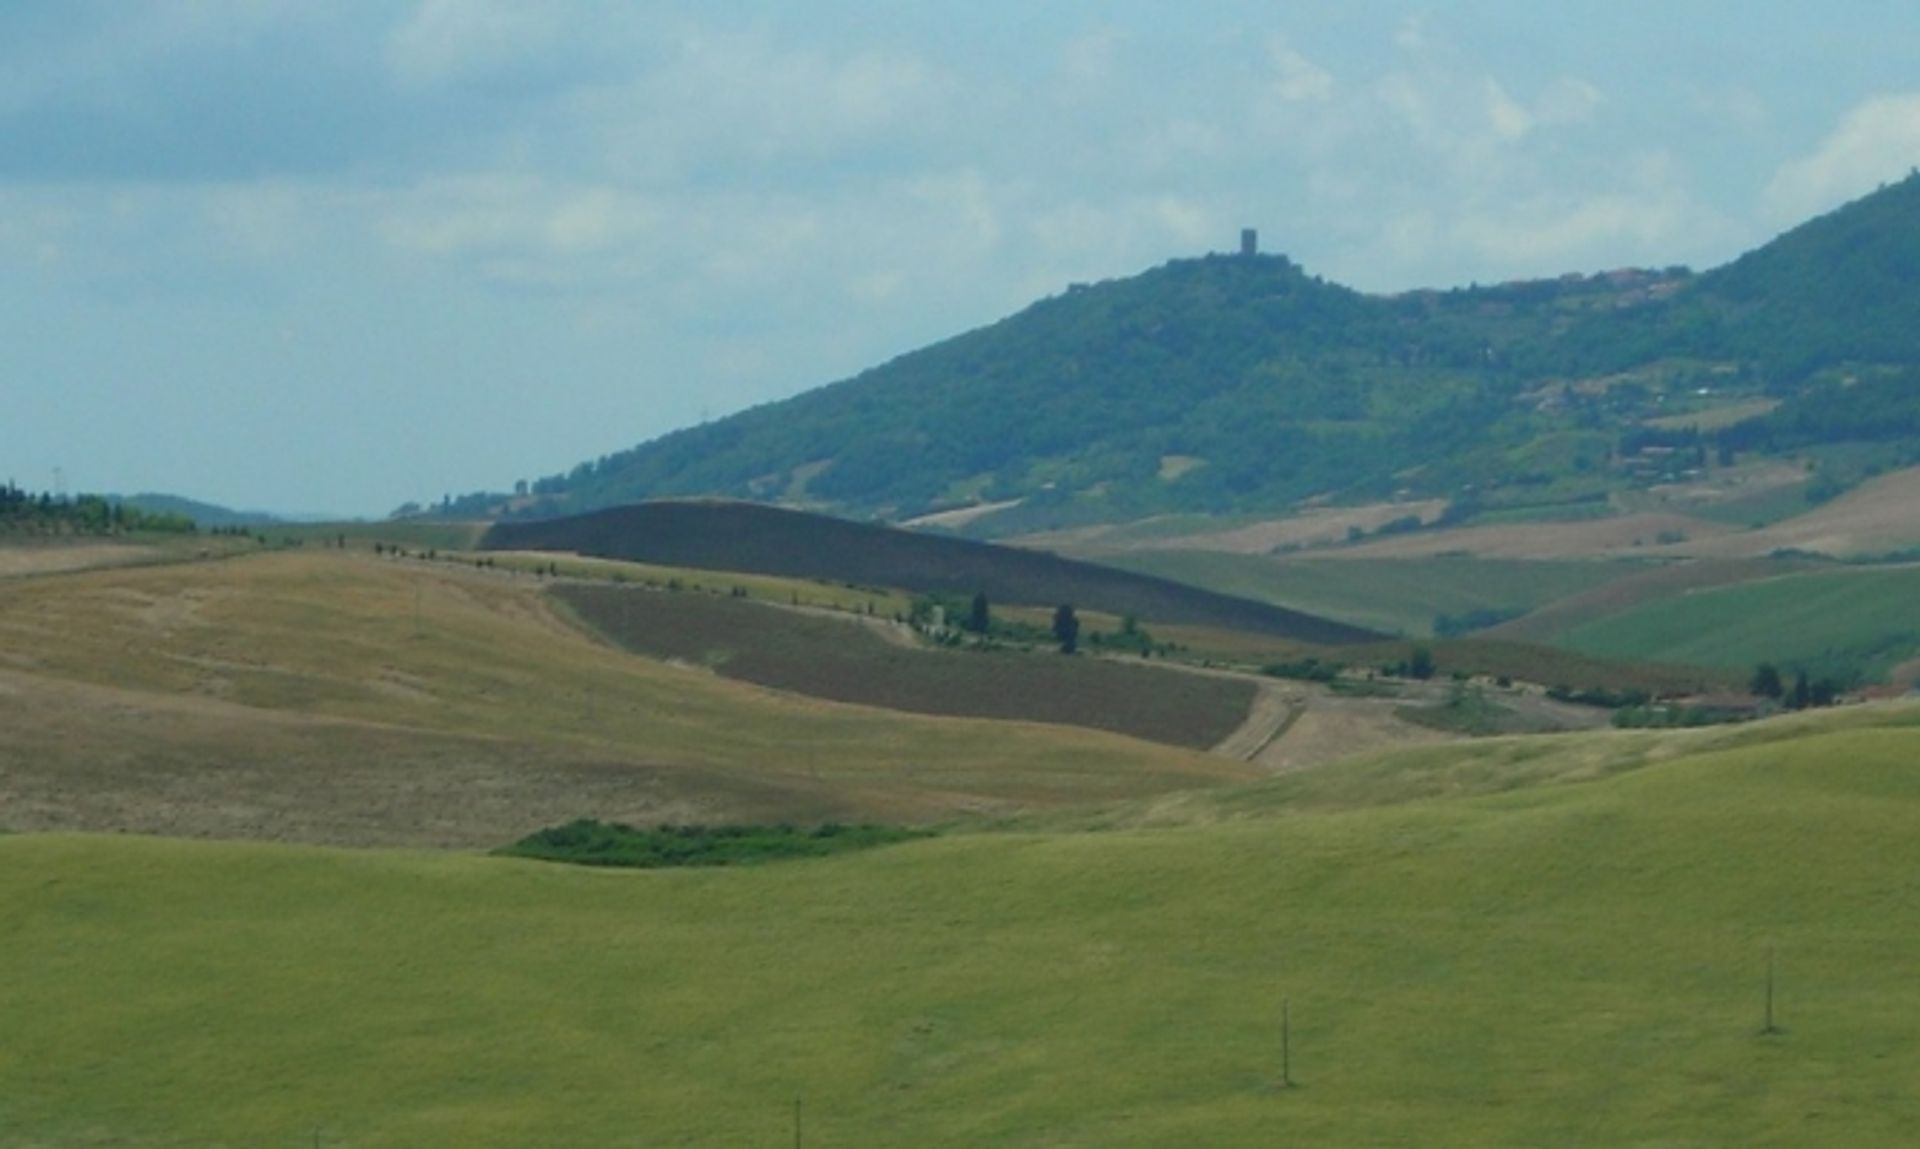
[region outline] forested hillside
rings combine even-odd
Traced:
[[[1407,493],[1454,498],[1456,518],[1499,508],[1576,505],[1669,478],[1708,460],[1864,442],[1870,449],[1824,460],[1837,487],[1873,468],[1920,459],[1920,411],[1912,371],[1920,361],[1920,179],[1909,177],[1712,272],[1631,270],[1526,283],[1371,297],[1319,279],[1282,256],[1218,255],[1175,261],[1130,279],[1073,287],[996,324],[914,352],[843,382],[666,437],[538,481],[523,498],[471,495],[446,510],[533,519],[667,495],[725,494],[898,520],[945,508],[1009,502],[983,525],[989,533],[1174,511],[1277,510],[1309,495],[1360,500]],[[1703,431],[1686,417],[1765,397],[1785,403]]]

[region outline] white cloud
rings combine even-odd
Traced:
[[[1534,115],[1511,97],[1497,81],[1489,77],[1484,82],[1486,117],[1495,137],[1503,141],[1516,141],[1525,137],[1537,123]]]
[[[477,78],[511,68],[553,46],[557,31],[551,7],[524,0],[423,0],[410,19],[392,30],[386,44],[386,63],[403,82],[418,86],[430,86]]]
[[[1395,34],[1395,44],[1401,51],[1411,54],[1416,54],[1426,50],[1429,42],[1427,32],[1427,16],[1423,14],[1416,14],[1408,17],[1399,24]]]
[[[529,271],[545,263],[554,276],[575,260],[584,279],[606,271],[611,261],[630,253],[668,227],[667,213],[648,197],[606,186],[559,184],[523,175],[478,175],[434,180],[389,197],[380,212],[376,230],[394,248],[414,255],[438,258],[473,258],[508,278],[526,278]]]
[[[1073,100],[1089,100],[1107,93],[1118,71],[1119,34],[1111,28],[1103,28],[1075,38],[1066,45],[1061,57],[1061,76],[1066,98]]]
[[[1334,94],[1335,82],[1331,73],[1299,53],[1283,40],[1275,38],[1268,45],[1268,59],[1272,72],[1271,90],[1281,100],[1288,103],[1325,102]]]
[[[1820,213],[1870,191],[1877,185],[1902,176],[1920,162],[1920,92],[1875,97],[1853,108],[1812,154],[1786,164],[1774,175],[1766,190],[1766,205],[1777,221],[1794,221]]]
[[[1539,123],[1553,125],[1577,124],[1589,121],[1605,101],[1602,91],[1585,80],[1575,77],[1563,77],[1548,86],[1534,103],[1533,114]]]

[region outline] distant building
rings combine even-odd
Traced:
[[[1243,228],[1241,232],[1240,254],[1244,256],[1253,256],[1257,254],[1258,248],[1257,230],[1253,228]]]

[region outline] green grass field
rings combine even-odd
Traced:
[[[1622,563],[1430,558],[1394,560],[1292,560],[1206,552],[1143,550],[1107,558],[1111,565],[1324,616],[1381,631],[1419,637],[1432,634],[1436,617],[1480,611],[1524,612],[1636,572],[1638,566]]]
[[[1906,1146],[1920,1121],[1920,988],[1913,876],[1920,868],[1920,736],[1913,711],[1874,710],[1719,732],[1605,734],[1420,752],[1173,804],[1163,827],[960,834],[832,859],[717,871],[606,872],[483,857],[75,836],[0,837],[0,1143],[37,1149],[73,1146],[739,1146],[792,1144],[795,1098],[801,1099],[807,1146]],[[1777,1034],[1760,1034],[1768,951],[1777,953]],[[1279,1089],[1281,1003],[1290,1003],[1293,1089]]]
[[[1730,669],[1750,669],[1761,661],[1808,668],[1811,673],[1879,677],[1920,649],[1920,566],[1819,571],[1696,591],[1648,603],[1568,629],[1558,640],[1573,649],[1601,656],[1651,659]]]

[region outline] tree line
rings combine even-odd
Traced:
[[[10,481],[0,488],[0,532],[31,535],[108,536],[131,532],[193,533],[197,527],[191,518],[179,514],[145,511],[129,504],[97,495],[57,496],[48,492],[30,493]]]

